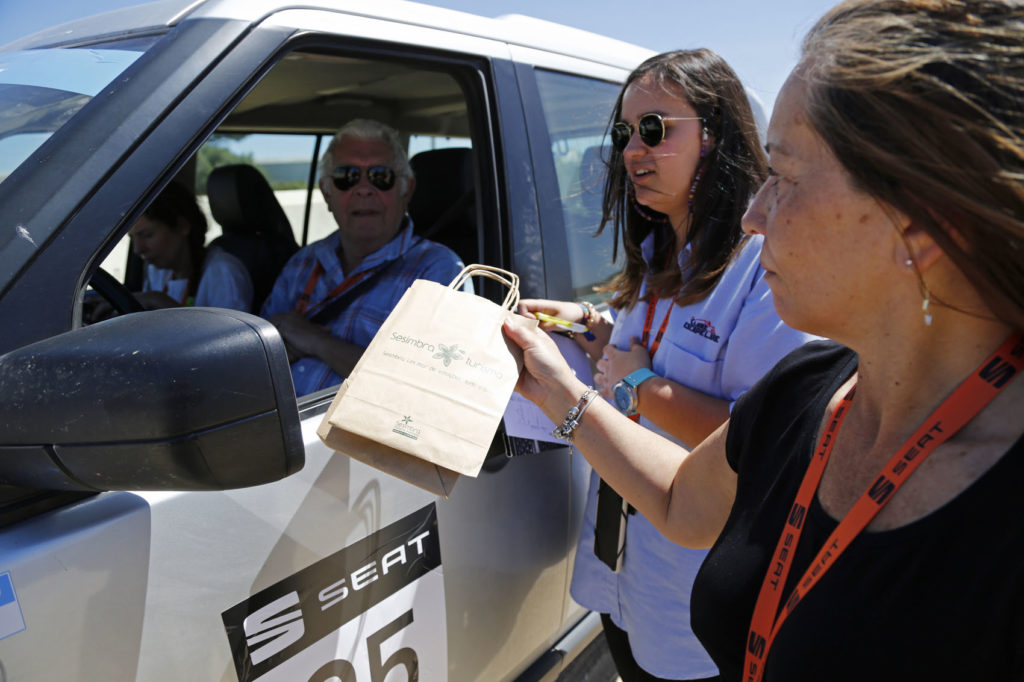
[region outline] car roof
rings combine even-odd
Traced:
[[[437,29],[466,36],[489,39],[629,70],[654,53],[650,49],[563,25],[517,14],[488,18],[454,10],[401,0],[377,0],[370,4],[362,0],[329,0],[318,2],[290,2],[282,0],[159,0],[80,19],[53,27],[5,45],[2,49],[28,49],[47,46],[81,44],[103,39],[142,34],[162,30],[188,19],[230,19],[256,23],[270,16],[292,9],[308,11],[317,10],[385,20],[417,27]]]

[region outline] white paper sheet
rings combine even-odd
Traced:
[[[536,405],[514,392],[504,414],[505,432],[510,436],[539,441],[560,442],[552,435],[555,425]],[[592,386],[593,377],[589,358],[575,341],[562,334],[548,332],[576,375],[585,383]]]

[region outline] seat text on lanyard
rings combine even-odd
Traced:
[[[782,623],[807,593],[820,579],[852,541],[870,522],[929,454],[956,433],[984,408],[1024,366],[1024,348],[1020,333],[1014,333],[926,419],[918,429],[897,451],[874,481],[840,522],[794,587],[780,613],[778,608],[809,506],[816,492],[842,423],[853,401],[856,386],[850,389],[835,408],[798,490],[757,599],[746,644],[743,674],[745,682],[760,682],[764,674],[765,660]]]

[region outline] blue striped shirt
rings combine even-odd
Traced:
[[[406,290],[417,279],[426,279],[448,285],[464,267],[457,255],[447,247],[413,234],[412,222],[407,220],[406,225],[390,242],[364,258],[352,273],[345,273],[339,257],[340,236],[338,232],[302,248],[287,262],[262,308],[261,316],[268,319],[276,314],[295,310],[317,263],[321,265],[323,273],[319,278],[308,302],[307,313],[314,314],[327,302],[326,298],[347,276],[388,268],[361,289],[359,294],[327,325],[333,336],[363,348],[367,346]],[[344,379],[319,358],[305,356],[291,364],[296,395],[301,396],[339,383]]]

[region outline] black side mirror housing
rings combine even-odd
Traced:
[[[298,412],[286,350],[278,331],[267,321],[246,313],[214,308],[178,308],[126,315],[40,341],[0,356],[0,411],[6,423],[0,438],[0,482],[40,489],[83,491],[130,490],[218,490],[251,486],[278,480],[303,468],[304,454]]]

